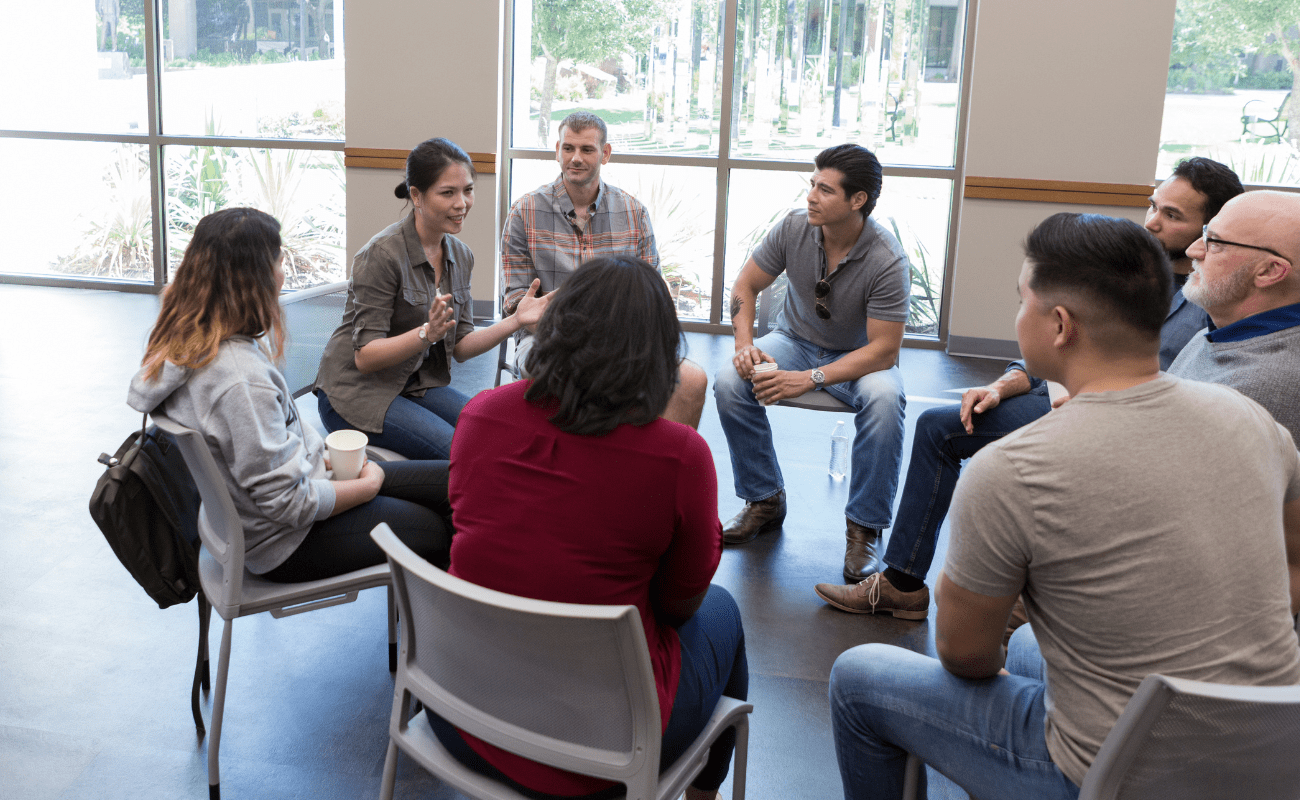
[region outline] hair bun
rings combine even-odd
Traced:
[[[394,193],[397,198],[404,200],[409,199],[409,190],[405,181],[403,181],[395,187]]]

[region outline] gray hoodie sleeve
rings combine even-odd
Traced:
[[[204,429],[217,445],[234,481],[266,518],[293,529],[304,528],[331,515],[335,501],[334,487],[328,479],[310,477],[315,470],[311,451],[301,435],[301,426],[286,426],[279,387],[255,378],[248,382],[233,383],[212,402]]]

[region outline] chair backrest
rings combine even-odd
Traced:
[[[1151,674],[1143,680],[1101,748],[1084,781],[1079,800],[1141,800],[1217,798],[1280,800],[1300,798],[1300,686],[1241,686],[1207,683]]]
[[[157,426],[175,437],[181,449],[183,457],[198,488],[202,502],[199,514],[199,535],[205,549],[223,569],[221,598],[208,598],[214,607],[237,610],[242,595],[245,552],[244,531],[220,470],[201,434],[180,424],[155,411],[151,416]]]
[[[315,381],[321,357],[328,340],[340,324],[346,303],[349,282],[343,281],[282,294],[280,300],[288,338],[282,371],[295,398],[304,394]]]
[[[651,797],[658,778],[661,724],[654,677],[639,613],[634,606],[581,605],[534,600],[490,590],[452,576],[426,562],[402,543],[383,523],[371,535],[389,556],[402,626],[402,648],[397,679],[435,713],[470,734],[503,749],[558,768],[626,783],[629,797]]]

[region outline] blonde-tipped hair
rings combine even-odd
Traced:
[[[235,335],[267,336],[273,358],[282,358],[285,336],[274,269],[281,250],[280,225],[270,214],[251,208],[227,208],[200,219],[172,281],[163,294],[159,316],[151,332],[142,363],[148,379],[156,379],[166,361],[198,370],[215,359],[221,342]]]

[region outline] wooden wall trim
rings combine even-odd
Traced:
[[[404,170],[409,150],[376,148],[344,147],[344,163],[346,167]],[[480,173],[496,174],[496,155],[492,153],[471,153],[469,155],[476,171]]]
[[[1147,184],[1125,184],[983,177],[968,176],[965,181],[964,197],[973,198],[1128,207],[1146,207],[1154,186]]]

